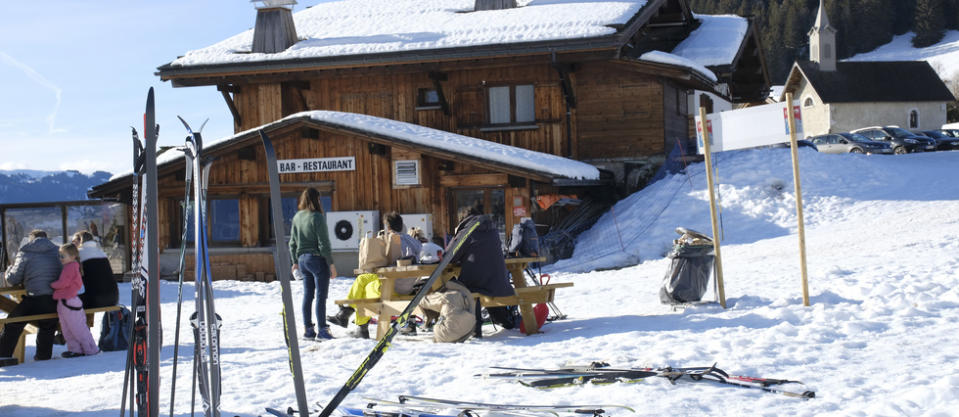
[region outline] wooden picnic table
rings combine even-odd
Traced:
[[[14,356],[20,363],[24,363],[25,349],[25,340],[28,333],[35,333],[39,330],[32,324],[38,321],[50,319],[58,319],[57,312],[43,314],[26,316],[11,318],[4,317],[0,319],[0,327],[7,323],[20,322],[29,322],[20,336],[17,346],[14,351]],[[14,286],[10,287],[0,287],[0,311],[8,314],[14,310],[20,303],[22,296],[26,295],[26,290],[21,286]],[[107,306],[103,307],[89,308],[85,309],[88,327],[93,327],[94,321],[94,314],[98,312],[106,312],[120,310],[121,306]]]
[[[364,299],[347,299],[334,301],[339,305],[356,305],[358,313],[377,318],[377,338],[382,337],[389,328],[392,316],[398,316],[412,300],[413,296],[396,294],[394,290],[399,279],[418,278],[431,275],[436,269],[437,264],[418,264],[412,265],[377,268],[371,272],[379,275],[381,284],[381,294],[380,298]],[[476,293],[472,293],[482,307],[518,306],[527,335],[539,333],[539,327],[533,311],[533,304],[552,302],[557,288],[572,287],[574,283],[562,283],[537,286],[528,286],[525,276],[525,269],[530,263],[546,261],[546,257],[536,257],[532,258],[506,258],[505,262],[512,279],[515,295],[502,297],[492,297]],[[449,265],[432,286],[433,291],[442,287],[448,280],[459,275],[462,268],[457,265]],[[370,271],[355,270],[357,274],[366,273]]]

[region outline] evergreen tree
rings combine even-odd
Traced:
[[[923,47],[932,45],[938,42],[943,38],[945,31],[944,0],[918,0],[916,4],[915,13],[914,30],[916,34],[912,41],[914,47]]]

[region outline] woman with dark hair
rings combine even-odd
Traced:
[[[304,337],[324,340],[333,338],[326,323],[326,302],[330,278],[336,276],[336,270],[331,257],[331,248],[326,221],[320,202],[320,192],[311,187],[304,190],[299,199],[298,210],[292,221],[289,246],[293,262],[292,269],[295,274],[298,269],[303,274],[304,290],[302,307],[303,321],[305,328]],[[312,322],[313,304],[314,298],[316,302],[315,313],[319,325],[316,331]]]

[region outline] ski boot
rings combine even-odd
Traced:
[[[326,318],[329,323],[337,325],[344,328],[348,327],[350,318],[355,311],[353,308],[346,306],[340,306],[340,310],[336,315],[332,316],[326,316]]]

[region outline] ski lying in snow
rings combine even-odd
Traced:
[[[621,382],[634,382],[651,377],[659,377],[666,378],[672,383],[685,380],[710,382],[746,388],[751,388],[798,398],[815,398],[815,392],[807,389],[801,381],[732,375],[714,366],[679,368],[668,367],[660,368],[629,368],[623,369],[609,368],[607,363],[595,362],[589,365],[552,369],[506,368],[497,367],[493,368],[505,372],[475,375],[479,377],[513,379],[524,385],[539,388],[553,388],[587,383],[602,384]]]
[[[633,408],[623,405],[604,404],[596,405],[529,405],[507,404],[498,404],[441,399],[406,395],[401,395],[399,398],[399,404],[410,406],[442,405],[454,408],[469,410],[496,411],[532,411],[566,413],[596,415],[601,415],[606,413],[606,409],[620,409],[635,412]]]
[[[275,248],[274,258],[276,277],[280,282],[283,307],[282,311],[285,341],[288,349],[288,360],[294,383],[294,388],[301,417],[309,417],[308,405],[302,371],[299,346],[297,337],[294,308],[290,280],[292,261],[286,244],[282,211],[281,192],[275,150],[269,137],[262,130],[259,132],[265,152],[270,193],[271,212],[273,224]]]
[[[401,327],[405,326],[413,311],[423,299],[463,245],[470,237],[480,224],[481,216],[476,216],[463,226],[462,233],[457,235],[449,245],[449,249],[442,257],[437,267],[414,297],[390,326],[385,334],[379,340],[367,357],[360,365],[341,388],[320,413],[320,417],[329,417],[345,398],[355,388],[382,357],[390,346],[392,340]]]

